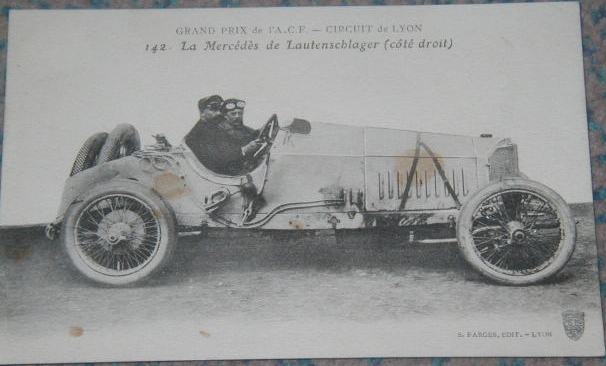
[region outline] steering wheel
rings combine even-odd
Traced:
[[[279,130],[279,126],[277,116],[276,114],[273,114],[268,120],[264,126],[260,131],[257,140],[261,145],[257,151],[253,154],[253,158],[260,156],[266,152],[271,146]]]

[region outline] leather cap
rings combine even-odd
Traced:
[[[223,103],[223,99],[221,96],[217,95],[212,95],[207,97],[201,98],[198,102],[198,107],[200,112],[202,112],[209,104],[213,103],[217,103],[221,104]]]

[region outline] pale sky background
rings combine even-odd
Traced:
[[[511,138],[518,144],[520,167],[529,177],[555,189],[569,202],[592,201],[578,3],[547,4],[381,7],[143,10],[12,11],[10,15],[8,65],[0,225],[42,224],[54,220],[65,180],[81,143],[92,133],[111,130],[117,123],[131,123],[138,128],[145,144],[153,143],[151,134],[162,132],[175,144],[197,121],[197,99],[214,93],[246,99],[245,123],[258,127],[274,112],[283,122],[295,117],[351,125],[386,127],[477,136],[484,133]],[[329,34],[325,32],[271,36],[276,40],[328,40],[355,39],[381,42],[378,50],[362,52],[356,50],[326,51],[269,51],[178,52],[181,40],[200,43],[210,39],[225,42],[251,39],[263,47],[269,35],[223,36],[180,36],[175,33],[178,26],[213,26],[219,31],[227,25],[268,26],[304,25],[309,29],[348,24],[422,24],[422,33]],[[453,49],[424,49],[383,51],[384,39],[453,39]],[[145,44],[167,43],[173,50],[154,54],[145,51]]]

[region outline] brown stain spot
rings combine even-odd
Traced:
[[[419,154],[419,159],[417,164],[416,171],[418,174],[418,178],[424,180],[433,181],[434,175],[439,174],[432,158],[427,151],[421,148]],[[401,187],[405,187],[407,178],[405,174],[410,173],[415,154],[415,148],[404,151],[399,157],[396,158],[395,165],[395,172],[399,171],[401,175],[400,180]],[[435,151],[433,151],[436,159],[441,166],[444,166],[442,156]],[[425,177],[425,172],[427,173],[427,177]],[[414,182],[414,175],[413,177],[413,184]]]
[[[290,227],[296,229],[296,230],[300,230],[305,228],[305,224],[303,221],[296,219],[292,220],[288,220],[290,221],[288,223]]]
[[[207,332],[203,330],[201,330],[200,329],[199,334],[205,337],[209,337],[211,336],[210,333]]]
[[[30,246],[22,245],[12,245],[4,247],[3,254],[6,258],[13,260],[16,262],[20,262],[30,255],[31,255],[32,251]]]
[[[162,196],[169,199],[173,199],[181,197],[190,193],[190,189],[186,185],[182,179],[176,175],[170,172],[167,172],[162,174],[155,177],[154,180],[153,188]]]
[[[161,210],[157,209],[153,208],[155,209],[152,209],[152,210],[154,217],[155,217],[159,218],[163,216],[163,212],[162,214]]]
[[[331,184],[331,185],[323,187],[317,191],[322,195],[324,200],[330,200],[339,199],[343,193],[343,187],[340,186],[335,184]]]
[[[71,326],[69,329],[69,335],[73,337],[79,337],[83,335],[84,331],[82,327],[78,326]]]

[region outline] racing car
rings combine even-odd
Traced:
[[[173,147],[163,135],[156,135],[154,144],[142,148],[138,132],[132,125],[121,124],[109,133],[93,134],[80,149],[65,185],[56,220],[45,228],[50,239],[59,237],[74,267],[87,278],[106,285],[123,286],[147,279],[169,262],[180,233],[202,231],[212,228],[231,230],[351,230],[355,229],[402,230],[408,242],[429,243],[457,243],[461,254],[472,267],[496,283],[511,285],[530,285],[552,277],[565,266],[574,251],[576,228],[569,207],[559,194],[542,184],[528,179],[518,168],[517,146],[509,139],[483,135],[476,137],[369,127],[357,127],[295,119],[282,126],[274,114],[259,131],[258,149],[250,158],[246,171],[233,176],[217,173],[204,166],[185,143]]]

